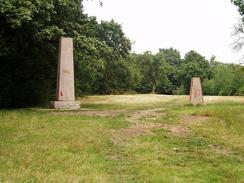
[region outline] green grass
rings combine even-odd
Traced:
[[[103,113],[110,110],[118,111],[117,115],[97,116],[81,113],[73,115],[74,111],[62,113],[51,110],[34,109],[12,110],[0,110],[0,182],[103,182],[169,182],[193,182],[217,182],[221,183],[244,182],[244,104],[240,102],[232,103],[223,101],[195,107],[187,104],[186,96],[176,98],[166,97],[145,96],[145,101],[143,101],[144,95],[139,96],[110,96],[101,96],[81,99],[83,107]],[[138,119],[137,123],[156,123],[181,127],[188,129],[186,136],[172,134],[169,130],[162,128],[152,128],[150,133],[145,133],[138,136],[129,135],[122,132],[132,125],[127,119],[136,112],[152,110],[158,108],[161,113],[157,117],[151,116],[143,116]],[[122,134],[129,137],[124,141],[119,143],[113,143],[113,138]],[[190,122],[184,121],[184,116],[195,116],[194,121]],[[208,116],[207,120],[201,121],[199,116]],[[135,102],[131,102],[133,97],[137,97]]]
[[[130,178],[136,182],[214,182],[237,182],[241,180],[242,176],[243,166],[238,158],[232,157],[227,157],[215,153],[208,145],[210,142],[206,139],[199,137],[192,137],[184,139],[180,138],[172,138],[165,131],[159,130],[154,135],[134,140],[127,148],[128,161],[131,165],[127,167],[135,174]]]

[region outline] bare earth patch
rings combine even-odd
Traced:
[[[190,130],[183,126],[177,125],[172,125],[159,123],[145,122],[142,120],[154,120],[161,116],[165,114],[159,111],[163,110],[161,108],[159,109],[145,110],[139,111],[135,111],[135,112],[130,114],[127,120],[131,125],[130,127],[117,130],[113,130],[112,142],[115,144],[119,144],[124,142],[131,138],[146,134],[149,134],[153,132],[151,130],[156,128],[160,128],[164,129],[168,131],[174,136],[178,136],[183,137],[188,135]]]
[[[82,115],[87,116],[110,117],[115,117],[119,115],[125,113],[129,116],[125,119],[130,123],[130,127],[116,130],[112,130],[112,142],[115,144],[119,144],[124,142],[131,138],[146,134],[152,133],[151,129],[159,128],[164,129],[170,132],[174,136],[180,137],[184,137],[188,135],[190,131],[187,127],[180,125],[176,125],[157,123],[151,122],[157,119],[166,113],[163,112],[164,108],[154,108],[156,109],[144,110],[137,110],[133,111],[125,110],[97,110],[85,109],[74,111],[54,111],[49,114],[54,115]],[[210,118],[205,116],[188,115],[183,116],[183,121],[187,123],[196,122],[201,122],[206,121]]]
[[[126,141],[130,138],[142,135],[143,134],[150,132],[150,131],[145,129],[134,127],[131,127],[127,128],[116,130],[113,131],[112,140],[113,143],[116,144],[120,144]]]
[[[137,124],[139,122],[144,118],[150,118],[152,120],[156,119],[160,116],[164,114],[165,113],[160,112],[164,108],[155,108],[157,109],[147,110],[143,110],[132,112],[127,119],[127,121],[133,124]]]
[[[207,116],[190,115],[185,115],[183,116],[182,117],[182,121],[185,123],[192,123],[205,122],[209,120],[211,118]]]
[[[125,110],[94,110],[88,109],[90,110],[85,110],[69,111],[64,111],[58,112],[60,111],[55,111],[49,114],[56,115],[79,115],[90,116],[107,117],[113,117],[117,116],[122,113],[127,111]]]
[[[164,129],[168,131],[174,136],[180,137],[184,137],[189,134],[190,130],[184,126],[178,125],[174,125],[158,123],[151,122],[155,120],[166,113],[162,112],[164,108],[155,108],[157,109],[143,110],[137,110],[133,111],[125,110],[97,110],[85,109],[74,111],[54,111],[49,114],[54,115],[82,115],[87,116],[110,117],[115,117],[119,115],[125,113],[129,116],[125,119],[130,123],[130,127],[116,130],[112,130],[112,142],[115,144],[119,144],[126,141],[131,138],[146,134],[152,133],[151,129],[160,128]],[[206,121],[210,117],[189,115],[183,116],[183,121],[188,123],[193,122]]]
[[[175,125],[164,125],[162,128],[170,131],[173,136],[181,137],[185,137],[189,134],[190,130],[187,128],[183,126]]]
[[[226,156],[234,156],[239,159],[239,160],[243,162],[244,160],[243,156],[236,155],[234,151],[231,149],[227,147],[222,147],[218,145],[212,144],[208,146],[210,147],[218,154],[220,154]]]
[[[221,148],[220,146],[211,144],[211,145],[208,146],[211,147],[216,153],[224,155],[229,155],[233,154],[233,151],[231,149],[227,148]]]

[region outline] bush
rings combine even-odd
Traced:
[[[175,90],[173,92],[174,95],[182,95],[186,94],[186,90],[182,84],[180,87],[179,87]]]
[[[244,85],[242,86],[241,86],[236,94],[237,95],[244,96]]]
[[[216,95],[217,94],[215,90],[215,84],[214,80],[204,80],[202,86],[204,95]]]

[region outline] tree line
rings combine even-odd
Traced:
[[[226,64],[216,61],[215,57],[213,57],[209,60],[195,51],[192,50],[185,54],[184,58],[181,58],[180,53],[177,49],[169,48],[167,49],[160,49],[158,53],[154,54],[147,52],[140,54],[131,54],[126,61],[131,73],[131,87],[123,91],[131,90],[140,93],[176,94],[189,94],[189,89],[192,76],[193,77],[201,77],[203,88],[203,93],[206,95],[244,95],[243,88],[244,90],[244,68],[242,65],[232,64]]]
[[[242,79],[244,68],[240,65],[220,63],[213,57],[209,60],[192,49],[182,59],[180,52],[173,48],[163,48],[154,54],[148,51],[141,54],[131,53],[131,41],[127,38],[122,29],[121,25],[112,20],[98,22],[95,17],[89,16],[83,12],[82,0],[6,0],[0,2],[0,73],[0,107],[25,107],[45,104],[54,99],[56,84],[56,76],[58,49],[58,41],[60,37],[74,37],[74,43],[75,78],[76,96],[91,94],[111,94],[134,93],[182,94],[188,94],[189,91],[190,79],[196,76],[202,78],[204,94],[209,95],[244,95],[244,79]]]

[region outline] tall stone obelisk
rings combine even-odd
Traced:
[[[201,82],[200,78],[196,77],[193,77],[191,81],[190,92],[190,103],[194,105],[200,105],[204,104],[203,96],[202,91]]]
[[[74,71],[73,50],[73,39],[71,38],[61,38],[59,44],[59,57],[58,62],[57,79],[56,100],[51,102],[51,107],[57,109],[79,109],[80,107],[80,103],[79,101],[75,101],[74,78]]]

